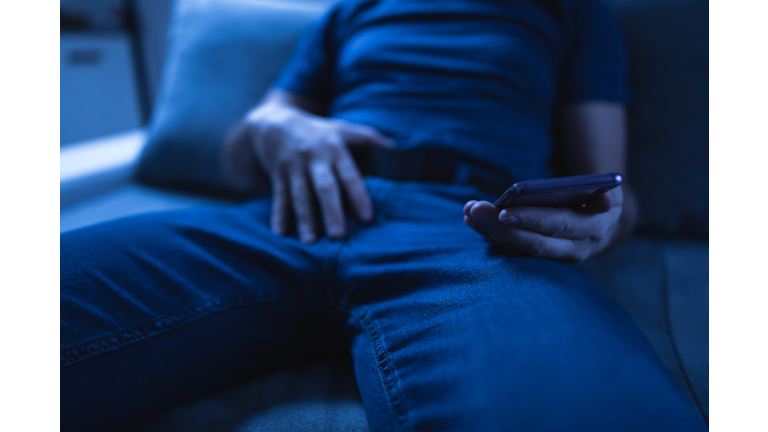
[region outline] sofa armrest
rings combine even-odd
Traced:
[[[127,132],[96,139],[68,145],[60,149],[60,209],[109,191],[128,183],[133,177],[136,164],[147,139],[146,130],[138,129]]]

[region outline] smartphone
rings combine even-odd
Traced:
[[[514,183],[494,204],[498,209],[514,206],[580,207],[602,194],[620,185],[624,179],[620,173],[603,173],[605,174],[587,175],[527,181]]]

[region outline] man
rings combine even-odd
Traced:
[[[521,207],[498,210],[489,202],[514,181],[552,177],[553,130],[560,131],[562,175],[624,171],[624,104],[629,98],[624,54],[616,24],[601,1],[473,0],[348,0],[334,6],[300,44],[295,55],[261,105],[249,112],[237,133],[223,145],[221,163],[234,189],[251,190],[266,176],[273,193],[235,207],[148,215],[100,225],[62,236],[62,429],[107,428],[137,420],[252,373],[302,358],[342,352],[351,354],[371,430],[690,430],[702,427],[702,421],[678,390],[633,322],[615,301],[585,276],[555,261],[580,261],[605,251],[631,231],[635,210],[632,192],[620,186],[584,208]]]

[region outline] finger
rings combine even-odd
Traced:
[[[585,208],[593,214],[599,214],[608,212],[613,206],[613,201],[609,193],[605,193],[596,197],[592,200],[585,204]]]
[[[328,160],[318,160],[310,163],[309,171],[313,187],[318,200],[327,235],[332,238],[338,238],[344,235],[346,229],[345,224],[339,188]]]
[[[499,220],[496,208],[491,203],[484,201],[478,201],[470,210],[472,217],[482,225],[485,230],[495,241],[509,250],[518,251],[527,255],[541,258],[571,260],[580,260],[576,255],[577,251],[574,242],[570,239],[555,238],[539,233],[503,224]]]
[[[301,168],[297,166],[293,169],[289,175],[291,201],[297,224],[297,230],[300,240],[304,243],[311,243],[315,241],[316,237],[313,217],[312,212],[312,198],[310,188],[305,174]]]
[[[275,175],[272,181],[272,208],[270,220],[270,225],[272,232],[279,235],[283,235],[286,233],[288,212],[288,192],[284,181],[280,175]]]
[[[594,214],[597,214],[609,212],[613,207],[621,207],[623,200],[623,194],[620,186],[601,194],[590,201],[585,206],[587,210]]]
[[[340,154],[335,163],[335,167],[336,173],[358,219],[364,222],[370,221],[373,216],[373,206],[362,176],[356,166],[353,160],[345,148]]]
[[[342,137],[347,144],[352,145],[376,145],[390,148],[394,147],[394,142],[372,127],[353,123],[342,120],[338,120],[337,122]]]
[[[476,201],[469,207],[469,216],[486,226],[492,229],[498,228],[499,231],[503,231],[507,228],[500,223],[496,223],[498,220],[499,210],[492,204],[486,201]],[[474,201],[470,201],[467,204]]]
[[[465,216],[470,216],[470,214],[469,212],[471,208],[474,204],[478,202],[477,200],[470,200],[465,204],[463,208],[463,212]]]
[[[521,252],[527,255],[539,258],[554,259],[568,261],[580,261],[586,258],[586,250],[579,250],[574,240],[547,236],[536,232],[518,228],[512,228],[505,233],[505,239]]]
[[[464,216],[464,221],[466,225],[473,229],[484,237],[485,241],[493,244],[497,244],[508,250],[512,252],[518,252],[506,239],[496,236],[488,231],[486,227],[477,221],[473,220],[471,216]]]
[[[465,223],[498,244],[511,251],[516,252],[517,250],[505,237],[505,233],[508,227],[504,226],[497,221],[498,210],[491,204],[485,201],[475,201],[469,210],[469,214],[465,218]]]
[[[491,243],[495,243],[495,241],[489,233],[485,231],[484,227],[476,222],[472,220],[472,218],[468,216],[464,216],[463,220],[466,225],[474,230],[478,233],[482,235],[487,242]]]
[[[602,215],[595,215],[583,209],[575,209],[563,207],[524,207],[511,207],[504,209],[499,213],[498,221],[505,226],[520,228],[553,237],[573,239],[577,239],[599,235],[601,227],[607,222]]]

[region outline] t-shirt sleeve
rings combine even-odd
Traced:
[[[573,30],[562,73],[561,100],[565,102],[573,102],[589,100],[600,100],[616,102],[628,102],[631,98],[628,80],[628,61],[622,33],[612,12],[603,0],[596,0],[589,2],[583,0],[582,5],[589,5],[578,17]]]
[[[336,30],[338,7],[332,7],[321,19],[308,27],[301,35],[291,57],[272,86],[292,92],[312,100],[321,106],[326,106],[330,100],[332,81],[332,77],[334,70],[336,47],[335,35]]]

